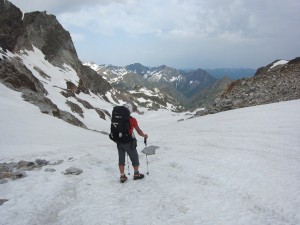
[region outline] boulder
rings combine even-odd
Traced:
[[[69,168],[68,167],[65,171],[64,175],[78,175],[82,173],[84,171],[78,168],[72,167]]]

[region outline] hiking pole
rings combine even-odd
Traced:
[[[146,153],[146,157],[147,171],[147,175],[149,175],[148,165],[149,163],[147,156],[147,155]],[[147,145],[147,140],[148,139],[144,138],[144,143],[146,147]]]
[[[129,162],[128,158],[128,154],[126,154],[127,156],[127,163],[128,175],[130,175]]]

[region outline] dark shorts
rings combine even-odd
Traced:
[[[121,143],[117,144],[118,151],[119,157],[119,165],[125,165],[125,153],[127,153],[132,163],[132,166],[139,166],[139,158],[136,147],[137,147],[137,143],[135,139],[133,142],[125,143]]]

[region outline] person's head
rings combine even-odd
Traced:
[[[130,112],[131,114],[133,110],[132,104],[131,103],[127,103],[124,105]]]

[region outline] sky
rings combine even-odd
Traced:
[[[208,0],[107,0],[31,0],[29,5],[25,0],[9,0],[24,12],[45,11],[49,14],[54,14],[65,29],[70,33],[80,59],[85,62],[92,61],[98,64],[112,64],[118,66],[125,66],[137,62],[150,67],[165,65],[180,69],[195,68],[213,69],[218,68],[251,68],[255,69],[268,64],[278,59],[284,59],[289,60],[300,56],[300,31],[298,22],[300,21],[300,0],[294,0]]]

